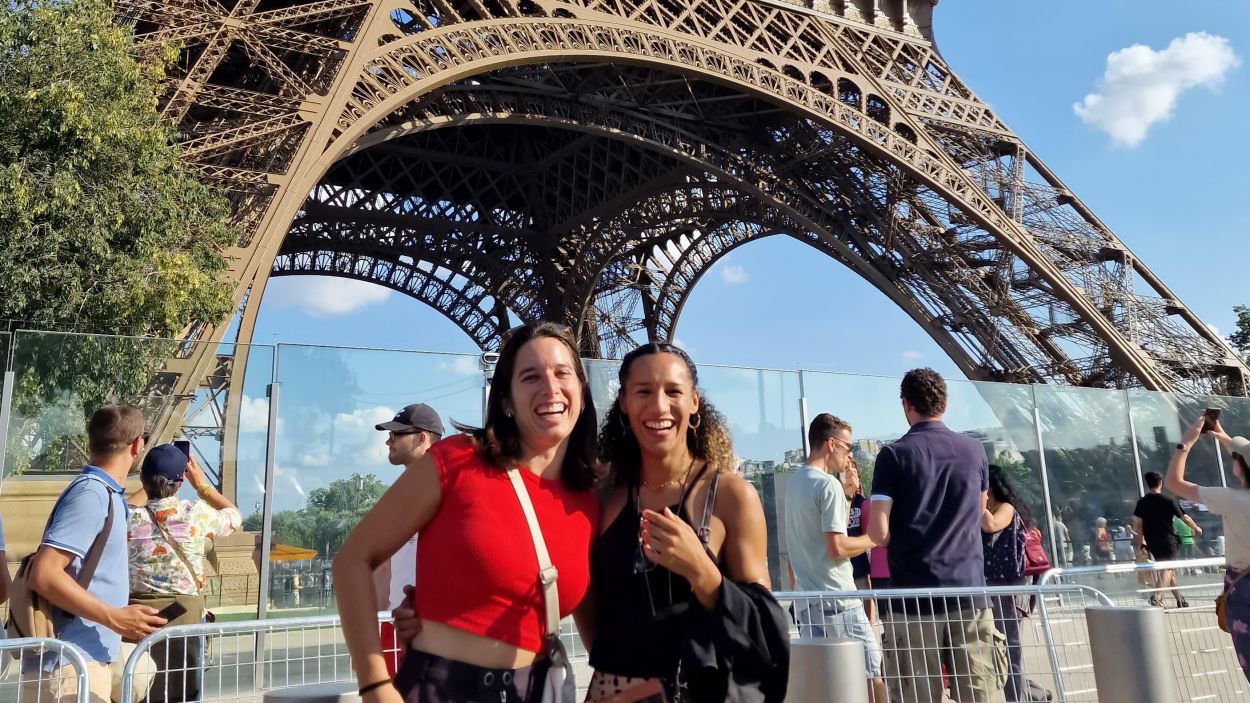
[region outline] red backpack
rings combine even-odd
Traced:
[[[1050,569],[1051,565],[1042,542],[1042,537],[1039,529],[1035,528],[1025,531],[1025,576],[1032,576],[1040,575]]]

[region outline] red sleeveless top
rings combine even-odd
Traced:
[[[437,513],[420,532],[416,569],[415,604],[420,617],[536,652],[540,651],[545,617],[536,553],[518,497],[505,471],[479,457],[471,437],[458,435],[440,441],[429,448],[439,472],[441,503]],[[562,618],[572,612],[585,595],[589,581],[589,552],[599,524],[599,503],[593,491],[571,491],[559,480],[546,480],[522,468],[520,473],[528,491],[552,561],[558,572],[557,587]]]

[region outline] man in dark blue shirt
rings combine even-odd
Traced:
[[[873,516],[868,531],[875,544],[886,545],[894,588],[985,587],[980,520],[987,502],[988,461],[980,443],[950,430],[940,421],[948,403],[945,381],[930,369],[910,370],[901,383],[902,406],[911,430],[905,436],[882,449],[876,460],[871,493]],[[936,703],[942,700],[941,664],[946,666],[952,698],[963,703],[988,701],[1001,686],[996,675],[996,632],[993,617],[985,598],[892,602],[885,616],[885,670],[892,700]]]

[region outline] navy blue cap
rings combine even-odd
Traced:
[[[404,407],[391,421],[377,424],[376,429],[380,431],[409,432],[424,430],[440,436],[444,435],[444,427],[436,411],[426,404],[416,403]]]
[[[173,444],[161,444],[151,449],[144,458],[141,468],[141,478],[145,480],[157,477],[163,477],[172,482],[182,481],[189,462],[188,455]]]

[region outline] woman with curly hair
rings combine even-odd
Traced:
[[[599,457],[611,468],[611,486],[604,498],[600,534],[591,551],[591,593],[579,609],[592,615],[579,619],[595,671],[589,685],[588,700],[662,700],[677,698],[699,702],[735,700],[751,689],[751,700],[780,701],[784,697],[788,668],[788,637],[785,616],[771,596],[766,553],[766,526],[760,499],[751,485],[733,473],[736,461],[725,420],[699,393],[696,367],[684,351],[668,343],[649,343],[627,354],[619,370],[620,391],[600,431]]]

